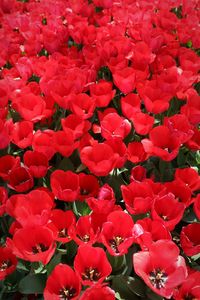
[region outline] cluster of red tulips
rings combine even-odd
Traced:
[[[185,300],[200,299],[200,129],[200,0],[0,0],[0,258],[0,299],[89,300],[159,300],[164,299]]]

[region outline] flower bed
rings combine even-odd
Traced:
[[[123,300],[200,299],[200,180],[199,169],[200,161],[200,72],[200,4],[198,0],[137,0],[19,0],[1,0],[0,5],[0,68],[0,278],[0,299],[38,299]]]

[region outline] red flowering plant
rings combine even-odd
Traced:
[[[32,299],[129,300],[200,299],[200,126],[200,0],[137,0],[0,0],[0,7],[0,299]]]

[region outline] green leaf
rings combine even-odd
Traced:
[[[45,269],[43,264],[40,262],[33,262],[32,264],[32,268],[35,274],[40,274],[38,273],[42,274],[40,273],[46,273],[46,269]]]
[[[137,247],[135,243],[133,246],[129,248],[128,253],[126,255],[126,267],[123,271],[122,274],[128,276],[131,274],[133,268],[132,265],[133,255],[136,251],[137,252],[138,247]]]
[[[132,292],[138,296],[143,297],[145,297],[145,292],[146,286],[142,280],[138,278],[134,277],[127,276],[126,279],[127,277],[127,284],[129,288]]]
[[[38,75],[33,74],[32,75],[28,80],[28,82],[35,82],[39,83],[40,79],[40,77],[36,76]]]
[[[5,290],[6,292],[6,287],[4,286],[2,281],[0,281],[0,299],[3,300],[4,298],[3,299],[4,295]]]
[[[177,157],[177,163],[179,167],[182,167],[187,166],[187,162],[186,164],[187,158],[188,150],[184,148],[180,148],[179,153]]]
[[[194,266],[193,269],[200,272],[200,266],[198,265],[199,266]]]
[[[20,281],[19,286],[19,292],[21,292],[23,294],[36,294],[34,293],[42,294],[46,283],[47,276],[44,274],[29,274]]]
[[[141,214],[131,215],[132,218],[134,222],[138,222],[136,221],[141,220],[147,217],[149,217],[149,214],[147,213],[145,214]]]
[[[195,261],[199,259],[200,258],[200,254],[199,253],[195,255],[190,258]]]
[[[190,39],[187,43],[187,47],[190,48],[192,48],[192,41]]]
[[[3,68],[10,69],[12,68],[12,66],[10,62],[8,60],[5,65],[4,64]]]
[[[7,293],[12,292],[16,292],[18,289],[18,285],[21,279],[25,276],[25,272],[16,270],[16,271],[7,276],[4,281],[4,288],[5,286],[4,291]]]
[[[199,95],[200,93],[200,82],[199,82],[195,84],[194,83],[194,87],[198,93]],[[198,49],[196,53],[198,53],[196,54],[200,56],[200,49]]]
[[[132,292],[128,285],[126,276],[121,275],[123,276],[115,276],[112,281],[112,288],[116,293],[117,300],[118,299],[123,300],[127,300],[129,299],[134,300],[138,300],[140,299],[136,294]]]
[[[55,255],[54,256],[48,264],[49,265],[46,265],[47,274],[49,275],[53,270],[57,264],[58,265],[61,261],[62,255],[62,253],[58,253]],[[66,249],[65,252],[66,254]]]
[[[64,157],[59,164],[57,168],[65,171],[69,170],[74,171],[74,166],[70,159],[66,157]]]
[[[95,10],[96,13],[102,12],[103,8],[101,7],[96,7]]]
[[[31,267],[31,263],[27,261],[24,261],[20,259],[18,259],[17,269],[19,270],[28,271],[29,272]]]
[[[198,222],[198,220],[192,208],[188,209],[183,217],[183,221],[189,223]]]
[[[77,249],[78,247],[76,243],[73,240],[71,241],[70,242],[66,244],[66,247],[67,255],[66,255],[62,258],[65,259],[65,263],[70,264],[68,265],[72,264],[74,256],[76,255]]]
[[[145,299],[152,300],[164,300],[164,298],[163,297],[158,295],[148,288],[147,289],[146,295],[149,297]]]
[[[47,50],[43,48],[38,54],[40,56],[44,56],[48,57],[49,55],[48,51]],[[29,1],[27,0],[21,0],[24,1]]]
[[[107,257],[112,267],[112,274],[117,274],[121,273],[124,268],[126,268],[126,259],[125,255],[119,256],[114,256],[110,255],[107,251]]]
[[[80,164],[76,170],[77,173],[84,171],[87,167],[83,164]]]
[[[76,201],[74,202],[73,203],[73,209],[74,213],[78,216],[82,216],[89,215],[91,211],[89,207],[86,202],[80,201]]]
[[[112,74],[108,67],[106,66],[102,66],[98,72],[97,79],[100,80],[98,79],[103,79],[109,81],[113,80],[112,79]]]
[[[160,159],[159,161],[159,165],[160,179],[161,182],[171,181],[173,179],[173,175],[174,171],[171,163],[169,162],[164,161]]]
[[[190,166],[196,167],[197,164],[196,159],[196,153],[191,151],[189,151],[187,157],[187,164]]]
[[[171,12],[173,12],[177,17],[177,18],[181,19],[183,17],[182,14],[182,6],[177,7],[173,8],[172,7]]]
[[[127,168],[124,167],[120,169],[117,169],[117,176],[121,174],[122,173],[129,171]]]
[[[104,178],[104,183],[107,183],[114,189],[116,198],[118,201],[122,199],[121,189],[121,185],[126,184],[123,178],[122,173],[118,175],[115,172],[115,171],[118,172],[115,169],[113,173],[108,175],[108,176]]]
[[[118,292],[115,293],[115,298],[118,300],[123,300]]]
[[[170,102],[170,106],[167,112],[167,115],[168,117],[178,113],[180,110],[181,106],[182,106],[186,103],[185,100],[181,100],[176,98],[175,96],[174,98],[172,98]]]
[[[197,151],[196,154],[196,160],[197,164],[199,164],[200,166],[200,151]]]

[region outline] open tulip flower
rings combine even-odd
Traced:
[[[200,300],[200,80],[200,0],[0,0],[0,299],[57,300]]]
[[[160,240],[151,245],[148,251],[141,251],[133,255],[133,263],[136,274],[142,277],[142,278],[149,287],[158,294],[169,299],[170,299],[173,293],[174,288],[178,286],[186,279],[187,275],[187,270],[184,258],[181,256],[179,256],[179,249],[172,241]]]

